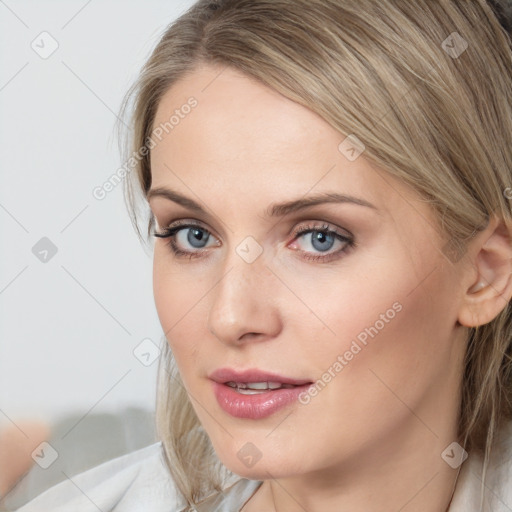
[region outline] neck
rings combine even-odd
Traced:
[[[265,480],[254,497],[243,507],[243,512],[266,510],[277,512],[340,512],[365,512],[372,510],[410,512],[444,512],[448,510],[458,475],[458,469],[453,469],[441,457],[442,451],[456,439],[454,426],[443,431],[432,431],[416,417],[411,417],[411,424],[406,425],[383,442],[372,445],[363,453],[359,451],[356,460],[343,462],[343,467],[329,467],[315,473],[291,477]]]

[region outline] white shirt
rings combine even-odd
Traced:
[[[109,461],[62,482],[49,489],[15,512],[188,512],[185,501],[179,497],[164,461],[161,441],[147,447]],[[477,452],[471,453],[462,465],[449,512],[507,512],[512,512],[512,421],[501,431],[486,474],[487,498],[481,511],[480,506],[480,491],[483,459]],[[222,493],[215,493],[196,506],[196,512],[238,512],[263,482],[236,477]]]

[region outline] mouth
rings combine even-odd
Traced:
[[[280,389],[290,389],[298,387],[298,385],[288,384],[280,382],[254,382],[250,383],[229,381],[224,383],[226,385],[232,388],[236,391],[241,394],[248,395],[265,393],[269,391],[274,391]]]
[[[283,408],[297,402],[300,394],[307,390],[313,382],[310,380],[287,377],[274,373],[258,370],[237,371],[225,368],[217,370],[208,376],[213,382],[213,391],[221,408],[230,415],[238,418],[255,419],[265,418]]]
[[[256,391],[269,390],[294,387],[312,383],[312,381],[307,379],[299,379],[281,375],[276,373],[257,369],[237,370],[226,368],[220,368],[211,373],[208,377],[212,380],[221,384],[225,384],[231,387],[241,390],[247,389]]]

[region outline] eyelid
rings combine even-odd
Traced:
[[[351,232],[344,228],[341,228],[335,225],[325,221],[313,221],[309,222],[301,223],[292,230],[292,233],[295,237],[306,232],[317,231],[324,231],[333,232],[348,239],[353,239],[354,237]]]
[[[196,227],[206,232],[218,240],[220,237],[215,234],[215,232],[202,221],[197,219],[189,218],[183,218],[181,219],[164,223],[164,227],[160,229],[156,228],[155,237],[159,233],[160,235],[165,234],[172,230],[182,227],[183,228],[192,228]]]

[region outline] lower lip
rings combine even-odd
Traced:
[[[213,382],[215,396],[221,408],[227,413],[234,417],[250,419],[261,419],[269,416],[298,400],[300,394],[309,388],[312,384],[307,384],[290,388],[283,388],[257,394],[247,395],[239,393],[229,386],[217,382]]]

